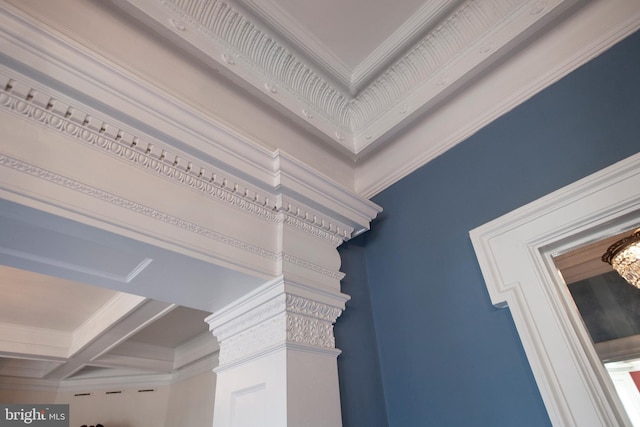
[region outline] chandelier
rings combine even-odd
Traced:
[[[640,289],[640,227],[629,236],[617,241],[608,248],[606,252],[602,257],[602,261],[609,263],[628,283]]]

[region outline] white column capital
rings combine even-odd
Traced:
[[[349,296],[331,289],[322,289],[297,283],[280,276],[205,319],[221,345],[219,370],[245,362],[285,347],[303,349],[310,352],[320,352],[337,356],[340,352],[335,346],[333,331],[333,325],[344,309]]]
[[[215,369],[217,374],[216,397],[214,411],[214,427],[226,427],[230,425],[241,427],[263,426],[284,427],[288,426],[339,427],[341,423],[337,360],[340,350],[335,348],[333,325],[344,309],[348,296],[333,288],[300,283],[281,275],[205,319],[220,343],[219,367]]]

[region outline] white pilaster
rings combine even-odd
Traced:
[[[207,321],[220,344],[220,364],[216,371],[217,375],[216,398],[214,410],[214,427],[285,426],[309,426],[328,427],[341,425],[336,357],[341,353],[335,347],[333,325],[349,297],[342,293],[290,281],[283,277],[279,277],[209,317]]]

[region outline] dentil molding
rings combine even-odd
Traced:
[[[367,229],[369,222],[380,211],[379,207],[321,174],[280,150],[273,151],[265,150],[256,142],[234,132],[113,63],[54,31],[42,28],[42,24],[9,5],[0,7],[0,38],[5,45],[5,58],[0,65],[0,89],[3,107],[25,118],[57,130],[101,150],[108,155],[114,155],[222,201],[271,221],[284,222],[302,228],[318,237],[338,243]],[[308,200],[315,204],[313,208],[300,200]],[[175,146],[189,147],[189,154]],[[76,93],[69,93],[68,87],[75,87]],[[115,119],[113,111],[123,112]],[[140,123],[148,126],[140,130]]]
[[[12,70],[0,69],[0,107],[38,125],[54,130],[107,154],[127,161],[135,166],[169,179],[183,186],[270,222],[285,223],[321,239],[328,240],[337,246],[343,241],[350,238],[354,228],[344,224],[342,220],[329,217],[289,197],[284,198],[275,192],[268,192],[219,169],[168,147],[163,142],[142,133],[137,133],[117,121],[78,103],[63,102],[60,95],[24,78],[11,78]],[[1,156],[1,161],[3,165],[58,183],[146,214],[219,240],[229,240],[229,237],[154,211],[129,200],[120,199],[115,195],[81,185],[68,178],[57,175],[7,156]],[[235,242],[235,246],[242,247],[241,243]],[[256,249],[254,253],[262,252]]]

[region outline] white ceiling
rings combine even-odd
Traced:
[[[166,383],[193,364],[201,363],[200,371],[212,368],[218,347],[204,320],[210,313],[203,311],[150,300],[133,295],[23,270],[2,266],[0,270],[0,287],[4,295],[0,302],[0,328],[2,335],[0,342],[0,386],[18,389],[35,384],[41,388],[55,390],[59,388],[86,390],[104,386],[104,378],[120,378],[120,384],[142,382],[146,384],[158,379]]]
[[[43,2],[39,0],[5,0],[8,5],[42,22],[41,27],[59,34],[120,71],[139,77],[186,109],[207,118],[230,135],[270,150],[282,150],[355,192],[368,198],[458,143],[488,123],[640,27],[640,4],[635,0],[401,0],[233,0],[132,0]],[[0,326],[7,340],[0,339],[0,376],[17,383],[26,378],[68,384],[98,377],[139,374],[172,375],[216,353],[215,340],[206,332],[203,317],[259,285],[261,280],[165,250],[3,202],[0,210],[0,288]],[[178,148],[216,165],[224,162],[210,155],[206,147],[185,147],[183,141],[172,141]],[[103,100],[82,100],[95,105]]]
[[[119,378],[120,383],[167,383],[195,369],[196,373],[214,368],[218,347],[204,320],[210,314],[261,284],[261,280],[172,252],[0,199],[0,362],[0,387],[19,388],[36,386],[45,389],[63,388],[81,390],[108,385],[104,378]],[[150,299],[139,295],[155,296]]]
[[[0,323],[16,324],[25,327],[44,329],[51,329],[63,332],[72,332],[78,328],[95,312],[116,295],[115,291],[97,287],[93,287],[66,280],[0,265],[0,294],[4,296],[0,300]]]

